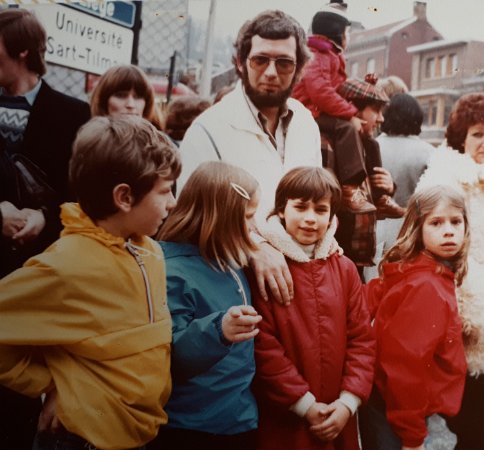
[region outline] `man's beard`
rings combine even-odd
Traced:
[[[275,107],[281,108],[285,105],[292,92],[296,77],[294,77],[290,85],[287,89],[274,92],[259,92],[251,86],[248,77],[247,68],[244,66],[241,79],[246,93],[256,108],[261,109]]]

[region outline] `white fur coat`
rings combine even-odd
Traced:
[[[440,184],[452,186],[463,192],[466,198],[470,225],[471,239],[468,262],[468,273],[462,284],[457,290],[457,297],[464,330],[468,368],[472,376],[484,373],[484,164],[477,164],[469,156],[448,148],[442,147],[437,150],[429,162],[427,171],[422,175],[416,190]]]

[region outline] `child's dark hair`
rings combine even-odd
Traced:
[[[136,205],[152,189],[159,177],[175,180],[180,175],[181,165],[177,150],[171,142],[148,121],[139,117],[122,117],[116,118],[107,116],[94,118],[81,127],[73,145],[73,152],[69,169],[69,176],[72,188],[84,212],[93,220],[103,219],[118,212],[113,200],[113,190],[116,185],[123,183],[129,184]]]
[[[320,167],[301,166],[293,169],[286,173],[280,181],[277,188],[275,196],[275,205],[268,217],[283,213],[289,199],[301,199],[305,201],[311,200],[317,202],[324,198],[330,198],[331,209],[330,214],[332,218],[338,209],[341,201],[341,188],[335,176],[329,171]]]
[[[418,192],[412,195],[408,201],[406,214],[396,242],[385,254],[379,265],[379,273],[382,274],[382,268],[385,263],[392,262],[406,262],[416,258],[421,251],[424,250],[423,241],[422,230],[425,219],[440,203],[444,202],[448,205],[459,209],[462,213],[464,219],[465,229],[464,243],[461,249],[451,262],[455,273],[456,284],[460,285],[467,271],[467,257],[470,239],[469,226],[465,198],[458,191],[451,187],[443,185],[437,185]]]

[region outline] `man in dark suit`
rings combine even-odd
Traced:
[[[4,178],[8,186],[0,191],[0,212],[2,223],[0,277],[20,266],[28,257],[41,251],[58,237],[60,226],[58,204],[71,199],[68,187],[68,164],[71,153],[71,146],[79,127],[89,119],[90,115],[88,104],[54,90],[40,77],[46,72],[44,57],[46,46],[46,32],[32,13],[21,9],[7,9],[0,12],[0,141],[6,162],[6,154],[22,154],[45,173],[47,182],[57,194],[57,205],[39,210],[38,205],[21,204],[16,194],[14,174],[8,173]],[[12,172],[12,167],[5,163],[3,171]]]
[[[13,8],[0,11],[0,233],[0,277],[21,266],[27,258],[43,250],[58,237],[61,226],[59,216],[59,204],[72,199],[68,187],[68,165],[71,154],[71,147],[79,127],[89,119],[90,113],[88,104],[54,90],[41,78],[46,72],[44,57],[46,46],[46,31],[32,13],[23,9]],[[0,386],[0,448],[22,450],[31,448],[41,401],[24,398]],[[55,201],[43,206],[18,197],[16,172],[9,157],[18,153],[45,173],[45,180],[55,193]]]

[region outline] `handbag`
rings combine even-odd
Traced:
[[[15,176],[15,187],[17,199],[20,206],[35,209],[49,210],[53,207],[59,204],[59,197],[53,188],[49,184],[45,172],[41,169],[26,156],[19,153],[14,153],[9,156]]]

